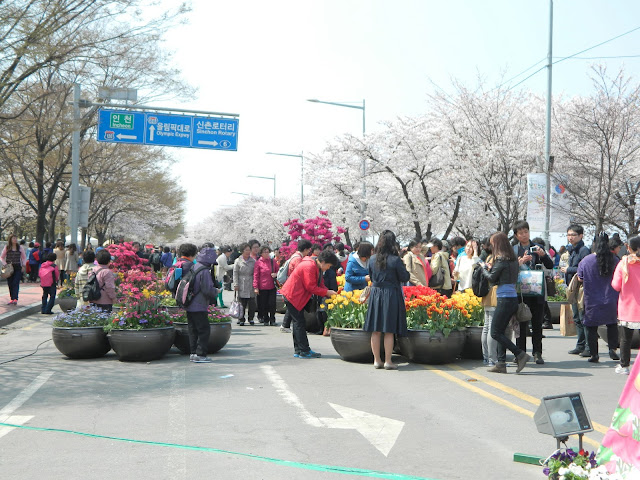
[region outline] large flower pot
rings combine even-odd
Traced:
[[[634,330],[631,342],[631,348],[636,349],[640,348],[640,330]],[[608,335],[606,326],[598,326],[598,334],[603,341],[608,344]],[[621,339],[623,334],[622,327],[619,327],[619,339]]]
[[[286,305],[284,301],[284,297],[279,293],[277,293],[276,298],[276,312],[282,314],[286,313]]]
[[[70,358],[77,359],[96,358],[104,356],[111,348],[106,334],[100,325],[95,327],[53,327],[52,332],[52,338],[55,346],[61,353]]]
[[[439,332],[432,336],[429,331],[419,330],[409,330],[407,337],[399,337],[399,342],[402,353],[410,361],[415,363],[436,364],[451,363],[460,355],[464,346],[466,332],[454,330],[446,337]]]
[[[77,298],[75,297],[58,297],[57,299],[57,303],[61,310],[66,313],[67,312],[76,308],[77,304]]]
[[[369,363],[373,363],[374,358],[371,349],[371,332],[367,332],[360,329],[331,327],[330,336],[333,347],[343,360],[351,362]],[[381,337],[381,357],[384,358],[384,354],[383,337]]]
[[[117,355],[120,361],[149,361],[156,360],[164,356],[170,349],[173,344],[176,329],[172,326],[170,327],[153,328],[138,330],[112,330],[108,335],[109,342]]]
[[[560,316],[561,308],[563,304],[567,304],[567,302],[563,302],[549,301],[548,304],[553,324],[559,324],[560,322]]]
[[[467,326],[464,344],[461,356],[466,359],[476,359],[480,360],[483,359],[481,338],[483,327],[481,326]]]
[[[210,324],[210,331],[209,340],[207,348],[207,353],[212,354],[217,352],[227,344],[230,338],[232,329],[230,320],[229,322],[213,323]],[[190,354],[190,349],[188,327],[188,323],[174,323],[176,334],[174,344],[183,354]]]

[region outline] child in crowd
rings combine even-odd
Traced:
[[[60,276],[60,272],[59,268],[56,264],[57,256],[55,253],[48,253],[46,257],[46,261],[42,264],[39,270],[40,284],[43,291],[41,313],[49,315],[52,314],[52,309],[55,304],[56,294],[56,286]]]

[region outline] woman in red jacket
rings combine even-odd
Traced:
[[[270,257],[270,248],[267,246],[263,246],[260,251],[260,255],[255,264],[254,271],[253,287],[257,297],[257,309],[259,321],[263,322],[265,326],[276,326],[275,316],[276,304],[276,292],[275,279],[279,267],[276,261]]]
[[[323,283],[322,274],[330,268],[338,265],[338,259],[332,251],[324,250],[316,258],[304,257],[282,287],[281,292],[285,299],[287,310],[291,315],[293,320],[292,324],[294,349],[294,357],[301,358],[319,358],[320,354],[312,351],[309,346],[304,315],[305,307],[313,295],[323,297],[335,295],[335,291],[327,289]]]

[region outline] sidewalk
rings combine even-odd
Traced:
[[[40,311],[41,307],[42,289],[38,283],[21,283],[19,292],[17,305],[7,305],[10,299],[7,283],[3,281],[0,285],[0,326],[6,326],[23,317]]]

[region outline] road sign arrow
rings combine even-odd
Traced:
[[[284,401],[298,410],[298,414],[309,426],[342,429],[355,429],[361,434],[386,457],[394,445],[404,425],[404,422],[380,416],[366,412],[330,403],[328,404],[340,414],[342,418],[319,418],[312,415],[302,403],[297,395],[291,391],[280,375],[276,373],[272,366],[264,365],[262,369]]]
[[[335,404],[329,403],[330,406],[340,414],[342,418],[322,418],[318,419],[328,428],[346,428],[355,429],[362,435],[376,448],[384,455],[387,456],[395,443],[404,426],[404,422]]]
[[[214,146],[214,147],[218,145],[218,142],[216,141],[210,141],[202,140],[198,140],[198,142],[196,143],[203,145],[209,145]]]
[[[120,140],[125,139],[133,140],[137,140],[137,136],[133,135],[129,135],[119,134],[115,136]]]
[[[152,141],[154,140],[154,136],[155,128],[152,124],[149,128],[150,133],[149,138],[150,141]]]

